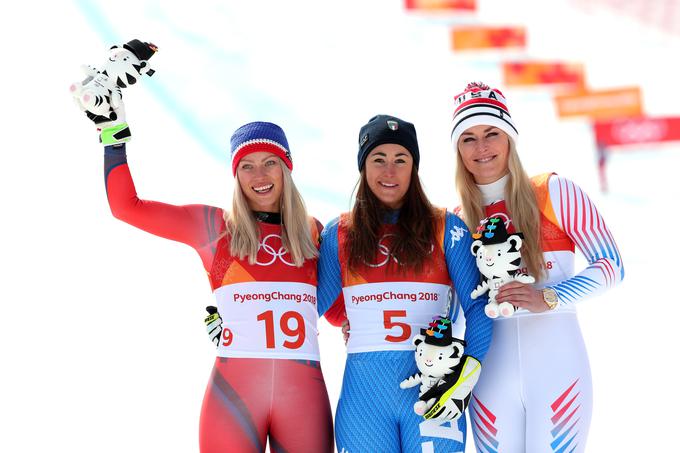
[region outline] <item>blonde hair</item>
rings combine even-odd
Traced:
[[[318,257],[318,251],[310,230],[310,223],[304,202],[292,179],[290,171],[280,158],[276,158],[282,169],[283,183],[280,205],[282,224],[282,243],[290,255],[294,264],[298,267],[302,266],[304,260]],[[260,230],[256,219],[240,186],[237,173],[235,180],[231,213],[225,212],[224,217],[227,228],[226,234],[231,235],[230,246],[231,254],[242,259],[247,256],[250,264],[255,264],[260,242]]]
[[[513,140],[508,137],[509,145],[508,167],[510,176],[505,188],[505,202],[508,212],[515,226],[516,231],[522,232],[524,236],[522,247],[522,258],[528,269],[528,273],[538,281],[545,277],[544,260],[543,253],[540,242],[540,213],[535,194],[530,179],[522,165]],[[457,163],[455,180],[458,193],[461,199],[461,210],[460,215],[470,230],[474,232],[482,219],[486,217],[481,192],[475,181],[473,176],[466,168],[456,144]]]

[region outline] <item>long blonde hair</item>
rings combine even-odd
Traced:
[[[295,265],[301,267],[305,259],[311,259],[318,256],[318,250],[311,234],[306,208],[302,198],[293,181],[290,171],[280,158],[276,158],[282,169],[283,183],[280,205],[282,224],[282,243],[289,253]],[[255,264],[260,242],[260,230],[256,219],[240,186],[237,173],[235,179],[232,208],[230,213],[225,212],[224,217],[227,227],[226,234],[231,235],[230,246],[231,254],[242,259],[247,256],[250,264]]]
[[[513,140],[508,139],[509,143],[508,167],[510,176],[505,188],[505,203],[516,230],[522,232],[524,236],[522,247],[522,258],[528,269],[528,273],[538,281],[545,277],[544,260],[543,253],[540,242],[540,213],[534,191],[530,179],[522,165]],[[486,217],[481,191],[475,182],[473,175],[466,168],[456,144],[457,163],[455,181],[457,190],[461,200],[461,210],[460,215],[470,230],[474,232],[482,219]]]

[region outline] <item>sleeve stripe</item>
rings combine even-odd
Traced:
[[[587,267],[587,269],[591,269],[600,271],[603,275],[605,281],[603,282],[605,287],[607,287],[611,286],[612,277],[604,266],[599,262],[597,262],[592,265]]]
[[[577,276],[573,278],[573,280],[575,284],[579,284],[580,286],[595,289],[599,286],[598,283],[591,279],[587,277],[583,276]]]
[[[610,231],[595,205],[585,192],[579,186],[568,179],[557,176],[550,180],[549,187],[554,214],[560,224],[561,229],[565,232],[589,262],[588,266],[579,273],[553,286],[563,302],[569,304],[578,300],[584,296],[600,293],[603,289],[613,286],[623,279],[624,273],[623,263],[616,244]]]
[[[580,295],[583,295],[589,292],[591,291],[589,291],[581,285],[576,284],[576,282],[573,282],[569,281],[571,282],[566,282],[564,285]]]
[[[555,290],[558,294],[561,299],[565,299],[570,302],[573,302],[575,299],[575,295],[572,295],[572,291],[571,291],[567,288],[566,288],[564,284],[560,284],[556,286],[555,285]]]
[[[604,275],[606,279],[606,286],[613,286],[614,282],[616,281],[614,269],[608,259],[601,259],[596,262],[588,268],[596,269],[600,270]]]
[[[569,230],[578,238],[577,242],[582,250],[585,249],[587,250],[586,256],[590,258],[588,260],[592,262],[594,256],[596,256],[595,247],[591,239],[587,237],[585,221],[586,217],[585,208],[582,213],[580,208],[583,203],[583,198],[580,206],[577,199],[578,195],[576,189],[570,181],[570,184],[574,198],[574,204],[573,208],[574,212],[574,222],[568,225]],[[583,218],[581,230],[578,228],[576,222],[576,217],[577,219],[580,213]]]
[[[582,297],[585,293],[581,290],[577,288],[572,287],[569,285],[565,284],[563,288],[565,291],[569,290],[570,292],[574,294],[574,298],[578,297]]]
[[[609,230],[593,204],[582,191],[577,188],[572,182],[564,182],[570,186],[565,189],[567,210],[569,214],[567,220],[564,225],[567,233],[571,233],[574,237],[577,244],[584,254],[592,264],[599,259],[604,258],[611,258],[616,264],[616,268],[620,267],[621,260],[620,255]],[[582,223],[582,229],[575,228],[575,223],[571,219],[572,213],[575,219],[580,213],[583,218]],[[590,229],[586,224],[588,217],[590,217]],[[572,190],[574,198],[574,205],[572,210]],[[577,200],[577,191],[580,196],[580,204]]]
[[[612,285],[615,282],[616,278],[615,272],[611,263],[609,259],[602,259],[597,261],[601,262],[601,266],[607,269],[611,278]]]

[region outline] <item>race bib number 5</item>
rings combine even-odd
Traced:
[[[348,352],[363,352],[385,350],[413,350],[411,340],[421,327],[425,327],[435,315],[441,315],[449,307],[450,289],[448,285],[414,282],[389,282],[385,283],[369,283],[343,288],[345,303],[351,331],[348,343]]]
[[[385,310],[383,313],[383,325],[386,330],[398,329],[402,333],[399,335],[395,335],[389,334],[385,336],[385,341],[396,343],[402,342],[408,340],[411,336],[411,325],[396,320],[400,318],[403,319],[407,318],[407,310]]]

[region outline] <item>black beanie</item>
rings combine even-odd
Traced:
[[[437,315],[433,318],[432,322],[429,323],[428,328],[420,329],[420,334],[425,337],[424,342],[426,344],[438,346],[446,346],[450,345],[454,342],[458,342],[464,346],[466,345],[465,341],[455,337],[453,337],[452,328],[453,327],[452,322],[449,318]]]
[[[131,52],[141,61],[148,60],[157,52],[158,48],[154,44],[150,43],[142,42],[138,39],[134,39],[123,45],[123,47]]]
[[[398,144],[406,148],[412,156],[416,169],[418,168],[419,162],[419,150],[417,140],[416,131],[413,124],[393,116],[387,115],[377,115],[372,118],[360,129],[359,138],[358,163],[359,172],[363,167],[366,159],[370,152],[376,147],[383,144]]]

